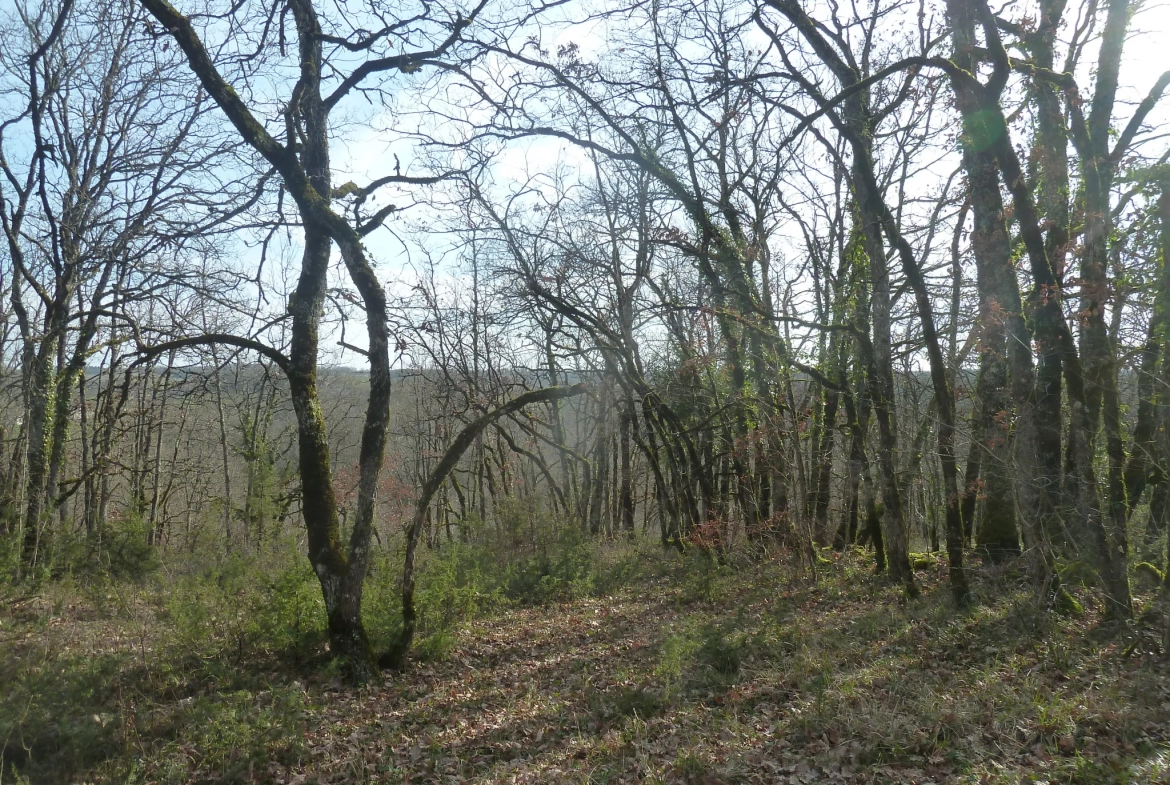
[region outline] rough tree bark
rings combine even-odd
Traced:
[[[322,588],[333,652],[347,661],[356,680],[368,679],[376,661],[361,620],[362,589],[368,567],[378,479],[384,456],[391,384],[386,298],[365,250],[363,238],[378,227],[395,209],[389,205],[356,226],[332,208],[333,192],[329,159],[329,116],[333,108],[372,75],[397,70],[414,70],[441,56],[458,41],[482,3],[467,17],[459,17],[436,49],[367,60],[355,67],[327,97],[322,95],[324,68],[322,43],[325,38],[312,0],[293,0],[289,3],[298,34],[299,78],[285,112],[290,137],[283,145],[264,128],[236,91],[225,81],[190,21],[165,0],[141,0],[180,47],[197,78],[243,139],[279,173],[287,192],[298,206],[304,229],[304,249],[296,293],[289,307],[293,324],[288,358],[279,357],[289,382],[298,425],[299,458],[309,554]],[[318,329],[324,300],[331,242],[335,242],[365,310],[369,388],[359,455],[358,507],[347,548],[341,541],[326,430],[316,384]],[[397,175],[379,179],[376,184],[434,182],[439,178],[416,178]],[[337,195],[367,196],[377,185],[366,188],[345,187]]]

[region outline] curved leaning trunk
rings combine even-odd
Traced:
[[[881,515],[883,548],[887,570],[892,579],[903,584],[910,595],[916,595],[918,591],[909,559],[909,551],[903,506],[897,480],[896,462],[897,448],[891,344],[891,327],[889,275],[875,207],[870,203],[872,196],[858,193],[859,211],[865,226],[865,244],[870,266],[871,288],[871,326],[873,338],[867,349],[866,361],[873,379],[871,393],[872,409],[878,424],[879,443],[878,462],[882,500]]]
[[[392,382],[390,372],[388,318],[385,294],[361,247],[360,239],[343,221],[334,233],[351,279],[360,293],[366,312],[369,374],[369,389],[359,454],[359,473],[357,511],[348,546],[346,571],[342,586],[338,612],[346,627],[346,646],[356,667],[374,668],[376,660],[361,621],[361,609],[364,581],[368,571],[378,485],[384,460],[386,437],[389,425]],[[358,673],[363,679],[370,674]]]
[[[457,435],[423,485],[408,529],[402,583],[402,628],[399,638],[379,660],[379,664],[396,669],[404,667],[415,633],[417,620],[414,601],[415,579],[415,556],[432,498],[456,466],[463,455],[481,433],[495,421],[532,403],[556,401],[584,393],[587,385],[581,383],[568,387],[551,387],[527,392],[472,421]]]

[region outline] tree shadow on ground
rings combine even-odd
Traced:
[[[844,560],[812,584],[769,565],[758,566],[703,601],[662,585],[630,588],[614,596],[511,611],[466,626],[443,662],[415,662],[409,670],[360,689],[347,688],[326,669],[305,680],[273,655],[204,661],[156,652],[135,655],[126,640],[89,665],[75,658],[48,658],[47,680],[27,687],[61,696],[43,712],[64,729],[92,714],[107,718],[74,751],[48,742],[18,766],[34,782],[123,781],[131,774],[144,781],[367,782],[806,782],[821,779],[842,782],[1015,782],[1038,778],[1062,782],[1154,782],[1165,776],[1169,685],[1155,653],[1128,647],[1091,612],[1077,618],[1030,616],[1026,601],[999,577],[975,578],[980,597],[996,598],[966,613],[952,611],[941,572],[922,572],[923,598],[906,604],[895,589],[867,575],[860,562]]]

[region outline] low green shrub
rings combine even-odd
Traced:
[[[546,541],[541,543],[537,554],[510,564],[504,572],[502,589],[504,596],[511,601],[523,604],[541,604],[553,600],[589,595],[593,593],[597,576],[597,558],[596,547],[586,541],[579,528],[562,528]]]
[[[695,653],[697,663],[702,667],[721,676],[733,676],[739,674],[748,644],[741,634],[731,634],[712,623],[703,628],[701,641]]]
[[[442,629],[429,634],[418,643],[413,653],[417,659],[428,662],[440,662],[446,660],[456,643],[456,637],[450,630]]]
[[[618,546],[591,541],[577,528],[545,524],[536,529],[535,540],[519,546],[511,539],[514,534],[531,534],[528,524],[513,524],[500,530],[506,536],[499,542],[485,536],[482,542],[442,541],[432,549],[422,548],[418,555],[415,597],[418,633],[421,637],[452,629],[477,615],[516,605],[536,605],[582,597],[608,594],[644,574],[645,555],[626,544]],[[363,617],[376,648],[396,640],[401,627],[401,552],[386,550],[374,561],[366,584]]]
[[[690,636],[683,634],[675,634],[665,637],[660,646],[659,661],[654,670],[655,678],[669,690],[674,690],[680,683],[688,667],[694,652],[698,645]]]
[[[139,516],[109,522],[98,532],[87,534],[55,529],[43,537],[39,545],[37,564],[34,569],[20,569],[23,584],[41,585],[46,581],[59,580],[73,576],[89,580],[141,583],[155,574],[161,565],[157,549],[148,543],[147,529]],[[0,539],[0,574],[14,576],[23,551],[23,531],[18,527],[16,531]]]
[[[623,686],[608,690],[590,692],[587,698],[588,712],[596,722],[611,722],[634,718],[645,720],[661,714],[670,704],[670,699],[663,690],[647,683],[635,686]]]
[[[164,764],[157,773],[159,781],[205,781],[240,782],[253,780],[256,773],[265,771],[270,762],[286,766],[297,765],[305,755],[303,719],[306,708],[303,691],[296,685],[267,687],[261,690],[238,690],[199,695],[180,704],[166,720],[166,726],[157,730],[160,736],[172,738],[174,747],[182,747],[185,754],[160,756]]]
[[[491,557],[479,548],[456,542],[435,550],[425,550],[419,554],[415,596],[418,634],[424,638],[434,633],[451,629],[475,615],[497,606],[502,602],[497,587],[487,571]],[[363,605],[363,620],[376,648],[382,648],[398,639],[401,628],[401,570],[400,555],[383,553],[373,562],[366,584]]]
[[[708,620],[701,623],[690,625],[665,637],[660,645],[658,663],[654,670],[655,681],[662,687],[664,695],[676,697],[695,689],[703,690],[727,687],[739,674],[752,646],[747,634],[736,631],[743,624]]]
[[[97,563],[107,576],[114,579],[125,579],[133,581],[141,581],[157,571],[160,566],[157,549],[148,544],[146,527],[139,519],[131,519],[107,527],[103,546],[98,551]]]
[[[311,567],[303,557],[291,558],[270,566],[249,555],[235,555],[204,571],[179,577],[166,596],[163,612],[169,621],[169,643],[180,651],[201,652],[209,656],[232,655],[238,660],[260,653],[300,663],[315,655],[325,637],[325,616],[320,586]]]
[[[5,536],[0,536],[0,575],[5,576],[6,580],[0,581],[0,585],[11,586],[7,578],[15,574],[20,555],[19,540],[13,532]]]
[[[735,576],[735,571],[730,564],[720,559],[711,551],[691,546],[673,562],[672,581],[681,587],[681,595],[686,602],[697,602],[716,603],[724,597]]]
[[[110,688],[129,659],[125,654],[111,655],[55,657],[52,652],[29,652],[20,658],[6,658],[0,665],[0,760],[9,771],[0,771],[0,781],[8,782],[4,775],[15,772],[34,774],[48,767],[58,771],[79,771],[119,752],[119,698]]]

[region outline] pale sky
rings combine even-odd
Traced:
[[[1170,69],[1170,0],[1150,0],[1139,9],[1131,25],[1131,34],[1126,46],[1115,123],[1122,127],[1132,113],[1133,109],[1163,72]],[[500,158],[498,168],[504,178],[510,177],[518,182],[566,162],[588,165],[581,151],[561,141],[546,139],[514,143]],[[360,129],[334,160],[339,163],[347,158],[351,161],[352,176],[358,181],[385,173],[393,151],[398,153],[406,171],[414,157],[407,142],[387,143],[386,129]],[[379,269],[384,281],[394,289],[395,282],[412,277],[409,258],[401,242],[384,232],[370,238],[370,246],[379,262]],[[606,49],[606,31],[603,25],[592,23],[556,33],[551,30],[543,45],[551,49],[559,43],[571,41],[579,45],[586,59]],[[1168,128],[1165,122],[1170,116],[1170,95],[1166,95],[1149,119]],[[1152,141],[1151,147],[1159,151],[1170,144],[1170,139]],[[335,359],[343,363],[353,363],[358,359],[347,352]],[[1086,52],[1083,61],[1088,69],[1095,60],[1095,52]],[[365,343],[360,333],[351,333],[347,340],[361,344]],[[1020,15],[1010,4],[1001,10],[1010,17]],[[399,224],[408,238],[417,239],[417,235]],[[1089,85],[1087,72],[1079,75],[1081,84]]]

